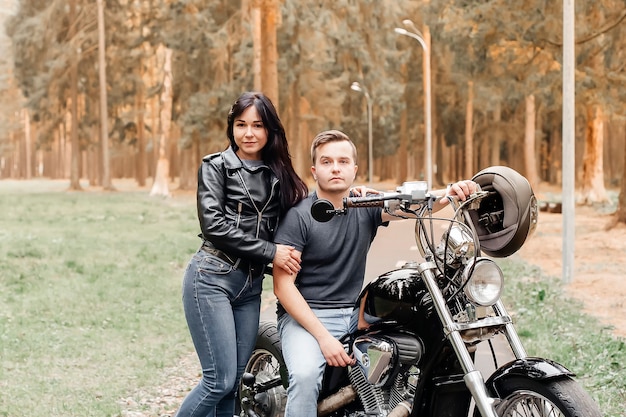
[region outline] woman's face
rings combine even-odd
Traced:
[[[253,160],[261,160],[261,151],[267,143],[268,139],[267,131],[255,106],[251,105],[242,114],[235,118],[233,128],[233,133],[235,142],[239,149],[236,152],[240,159]]]

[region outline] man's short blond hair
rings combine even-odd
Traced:
[[[355,165],[357,164],[357,151],[356,147],[349,137],[344,133],[338,130],[329,130],[321,132],[315,137],[311,146],[311,156],[313,165],[315,165],[317,153],[317,149],[321,146],[327,143],[334,142],[346,141],[352,146],[353,152],[353,157]]]

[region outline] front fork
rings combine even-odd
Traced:
[[[447,307],[446,302],[437,284],[433,270],[437,269],[435,262],[426,262],[419,265],[418,270],[421,274],[424,282],[427,287],[444,328],[444,333],[449,340],[458,358],[464,373],[464,380],[480,412],[483,417],[498,417],[494,407],[495,399],[489,396],[482,374],[475,368],[474,363],[461,336],[460,327],[454,321]],[[494,306],[494,310],[499,316],[504,318],[505,333],[513,352],[517,359],[523,359],[528,356],[500,299]]]

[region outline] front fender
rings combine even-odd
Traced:
[[[486,382],[487,387],[493,392],[499,392],[498,388],[501,383],[509,378],[521,376],[533,380],[545,380],[565,376],[572,377],[576,375],[560,364],[548,359],[533,357],[526,357],[528,358],[514,360],[497,369]]]

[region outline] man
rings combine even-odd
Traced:
[[[363,285],[367,253],[378,227],[398,218],[386,213],[380,207],[351,210],[344,216],[337,216],[325,223],[315,222],[310,213],[311,204],[319,198],[327,199],[337,208],[343,207],[343,197],[348,197],[357,172],[356,147],[344,133],[331,129],[316,135],[311,148],[313,178],[317,183],[317,191],[288,211],[275,234],[275,243],[293,246],[301,260],[300,271],[296,274],[278,268],[274,270],[274,292],[278,299],[278,324],[283,354],[289,373],[289,386],[285,417],[316,417],[318,395],[325,365],[345,366],[354,364],[354,359],[348,356],[338,338],[348,332],[355,323],[353,306]],[[476,184],[471,181],[461,181],[448,188],[447,195],[457,195],[462,199],[476,190]],[[435,211],[447,204],[447,199],[441,199]]]

